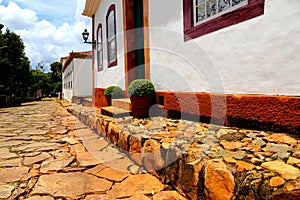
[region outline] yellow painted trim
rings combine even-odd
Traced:
[[[101,1],[102,0],[86,0],[85,7],[83,13],[82,13],[84,16],[93,17],[95,14]]]
[[[145,77],[146,79],[150,79],[150,55],[149,38],[149,28],[148,30],[149,24],[148,20],[149,16],[149,4],[148,0],[143,0],[143,12],[144,20],[143,18],[144,24],[144,55],[145,73]]]

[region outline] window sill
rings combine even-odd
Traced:
[[[192,0],[183,0],[184,18],[184,40],[187,41],[204,35],[218,30],[256,17],[264,14],[264,0],[248,0],[248,5],[246,5],[230,12],[224,14],[218,17],[193,27],[192,9],[193,7]]]
[[[116,66],[117,66],[118,63],[116,59],[115,61],[111,62],[108,66],[108,68],[110,68]]]

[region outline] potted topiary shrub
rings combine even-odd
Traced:
[[[130,97],[132,108],[133,117],[140,118],[148,117],[149,115],[149,110],[152,104],[153,98],[155,94],[155,88],[153,84],[150,80],[144,79],[138,79],[131,82],[128,88],[128,93]]]
[[[111,106],[111,101],[113,97],[115,99],[122,98],[124,97],[124,94],[122,90],[119,86],[110,86],[106,88],[104,92],[104,97],[105,95],[106,101],[108,106]]]

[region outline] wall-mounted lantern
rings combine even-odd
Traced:
[[[95,41],[89,42],[87,41],[89,36],[89,33],[86,28],[82,34],[82,38],[83,36],[84,43],[92,44],[95,49]]]

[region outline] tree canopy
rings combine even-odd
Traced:
[[[25,47],[21,38],[16,34],[7,29],[3,35],[2,32],[3,25],[1,23],[0,28],[0,65],[1,69],[0,78],[0,93],[8,95],[13,95],[11,94],[20,95],[25,91],[28,86],[27,81],[29,77],[30,68],[30,64],[29,60],[25,55],[25,50],[24,52]]]
[[[43,67],[43,61],[34,69],[30,67],[30,62],[28,58],[25,54],[25,47],[23,42],[21,38],[16,34],[8,29],[3,33],[2,32],[4,25],[0,24],[0,95],[15,96],[25,98],[28,91],[36,92],[38,90],[42,90],[42,93],[46,95],[54,95],[59,92],[61,92],[61,67],[62,67],[60,62],[55,62],[51,64],[51,72],[44,72]]]

